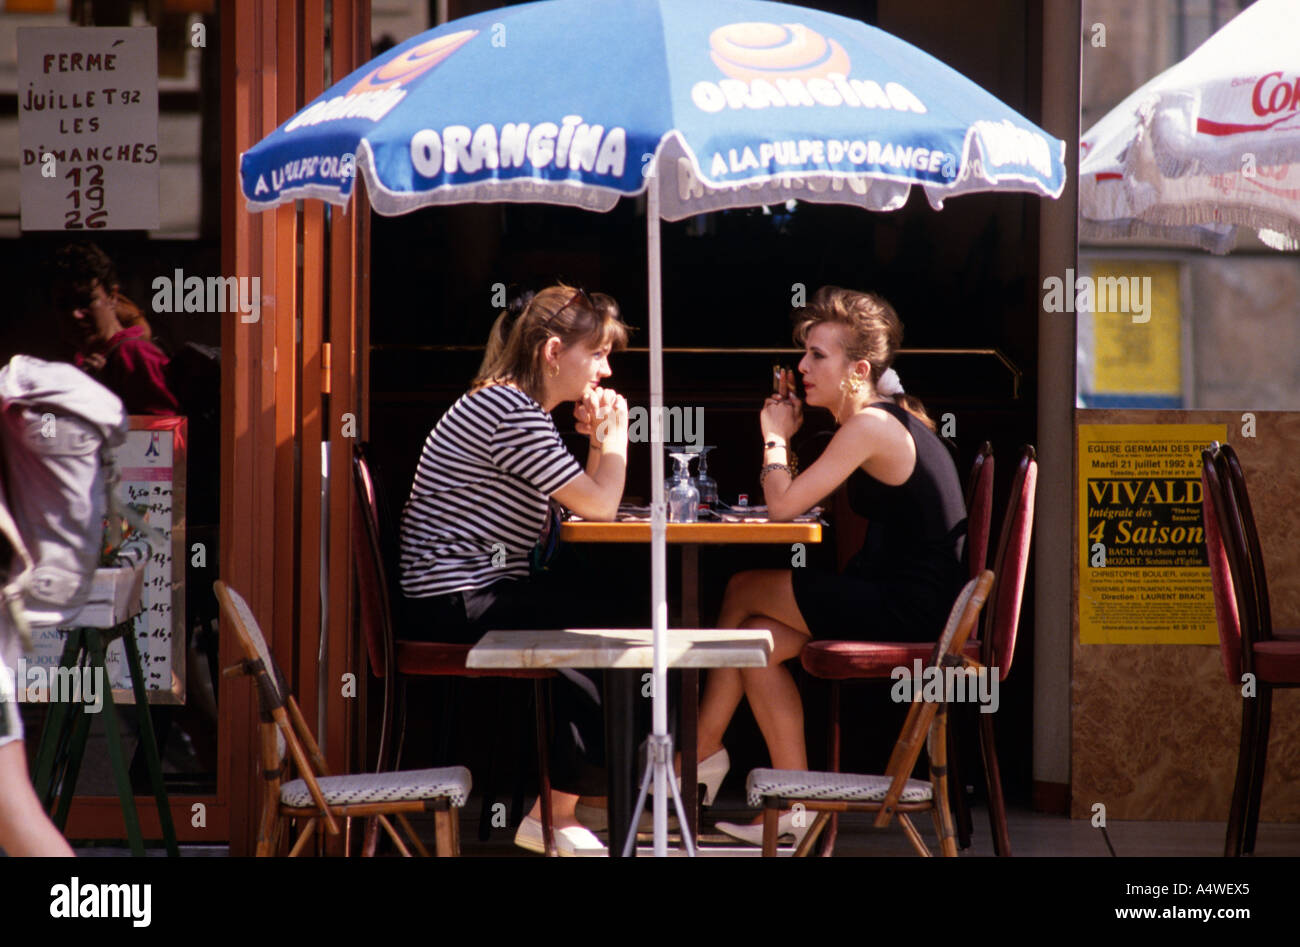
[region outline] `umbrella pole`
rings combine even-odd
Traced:
[[[633,824],[629,829],[624,854],[629,854],[636,837],[636,823],[642,810],[650,780],[654,780],[653,820],[654,824],[654,856],[667,856],[667,807],[670,792],[677,812],[684,846],[689,856],[696,853],[673,771],[672,741],[667,724],[666,654],[667,601],[666,596],[666,509],[664,496],[662,334],[662,309],[659,182],[656,168],[652,166],[648,181],[647,205],[648,298],[650,345],[651,490],[651,591],[653,642],[652,687],[652,734],[647,744],[647,760],[640,793],[632,814]]]

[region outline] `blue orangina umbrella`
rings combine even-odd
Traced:
[[[1019,191],[1057,198],[1065,187],[1064,145],[942,62],[886,32],[841,16],[764,0],[550,0],[496,9],[442,25],[397,46],[334,85],[241,158],[242,191],[251,209],[260,210],[305,197],[347,205],[359,175],[375,211],[392,216],[439,204],[500,201],[553,203],[607,212],[622,196],[647,195],[651,416],[663,406],[659,218],[678,220],[715,209],[798,200],[858,205],[877,212],[899,209],[917,184],[937,210],[948,196],[985,191]],[[654,735],[666,739],[665,658],[666,598],[662,451],[652,450],[652,558]],[[667,773],[656,765],[655,851],[666,855]]]

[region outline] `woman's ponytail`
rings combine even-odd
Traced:
[[[894,402],[899,406],[914,416],[930,430],[934,432],[937,428],[934,422],[929,416],[920,399],[908,394],[900,392],[894,396]]]
[[[532,291],[526,290],[510,299],[506,309],[501,312],[493,323],[485,348],[484,357],[477,375],[477,379],[487,380],[501,364],[512,332],[536,295]]]

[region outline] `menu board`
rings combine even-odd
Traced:
[[[1202,516],[1201,451],[1215,441],[1226,442],[1226,426],[1186,424],[1150,425],[1084,425],[1079,425],[1079,624],[1081,644],[1216,644],[1218,634]]]
[[[185,703],[185,527],[186,419],[182,417],[132,416],[126,442],[115,451],[120,476],[118,496],[138,510],[147,524],[164,534],[165,546],[153,548],[145,569],[140,613],[134,620],[133,633],[136,638],[150,703],[181,704]],[[115,702],[135,702],[122,641],[116,640],[108,647],[106,662]],[[33,629],[34,648],[27,656],[28,665],[57,666],[66,636],[55,628]]]
[[[21,159],[21,225],[24,230],[156,229],[159,225],[159,186],[157,41],[155,28],[63,28],[18,28],[18,98]]]

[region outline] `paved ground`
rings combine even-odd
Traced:
[[[1219,822],[1148,822],[1110,821],[1106,830],[1118,857],[1219,857],[1222,853],[1226,824]],[[1014,808],[1008,813],[1009,829],[1015,856],[1110,857],[1102,832],[1085,820],[1074,820]],[[899,828],[873,829],[870,815],[843,816],[836,856],[910,856],[914,853]],[[477,805],[471,805],[462,820],[462,849],[465,856],[506,857],[510,856],[537,857],[513,847],[513,830],[495,829],[486,843],[477,838]],[[1261,857],[1300,856],[1300,824],[1261,824],[1255,854]],[[974,834],[971,848],[961,853],[962,857],[985,857],[993,855],[986,809],[973,810]],[[758,854],[757,850],[721,842],[725,837],[706,832],[703,842],[706,854],[741,857]],[[123,847],[111,845],[78,848],[79,856],[124,856],[130,853]],[[185,856],[225,856],[225,847],[183,846]],[[934,843],[933,829],[928,817],[914,820],[927,842]],[[416,822],[424,839],[432,839],[432,821]],[[714,818],[742,818],[744,812],[722,810]]]

